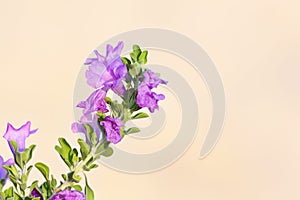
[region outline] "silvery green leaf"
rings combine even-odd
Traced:
[[[47,181],[49,180],[49,168],[46,164],[39,162],[35,164],[35,166],[42,174]]]
[[[90,148],[88,144],[82,139],[78,139],[78,144],[80,145],[80,149],[81,155],[83,160],[86,158],[90,151]]]
[[[128,129],[125,133],[127,135],[135,133],[140,132],[140,129],[136,127],[132,127]]]
[[[86,200],[94,200],[94,193],[90,186],[89,186],[86,175],[85,176],[85,190]]]
[[[113,149],[110,147],[109,147],[100,155],[103,155],[105,157],[110,157],[113,153]]]
[[[131,117],[131,119],[137,119],[150,117],[149,116],[147,113],[141,112],[139,113],[138,113]]]
[[[69,157],[71,149],[71,147],[67,141],[63,138],[60,138],[58,139],[61,146],[56,145],[55,148],[55,149],[60,155],[60,156],[69,168],[71,168],[72,164],[70,161]]]
[[[139,46],[137,45],[133,45],[133,51],[134,52],[130,53],[130,56],[133,62],[137,62],[138,60],[139,55],[140,57],[141,51],[141,50]]]
[[[147,63],[147,59],[148,51],[143,51],[138,58],[138,62],[143,65],[145,65]]]
[[[88,124],[84,124],[85,130],[86,128],[86,133],[87,139],[93,147],[94,146],[97,144],[98,138],[97,134],[95,133],[92,127]]]

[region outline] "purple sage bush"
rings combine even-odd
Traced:
[[[166,84],[168,82],[158,77],[160,76],[146,67],[148,51],[142,51],[138,45],[134,45],[129,58],[120,56],[123,48],[123,42],[119,42],[116,47],[107,44],[106,54],[102,55],[96,50],[94,51],[95,57],[87,59],[84,63],[87,69],[85,73],[87,84],[93,88],[94,90],[86,99],[78,103],[77,107],[82,110],[82,115],[78,121],[74,122],[71,126],[72,133],[82,133],[85,137],[78,139],[78,147],[72,147],[64,137],[58,139],[59,144],[54,147],[69,170],[61,175],[61,178],[55,178],[46,164],[41,162],[30,164],[31,159],[36,145],[26,146],[26,139],[31,135],[36,133],[37,129],[31,129],[31,122],[29,121],[19,128],[15,128],[9,122],[4,137],[7,141],[13,157],[5,161],[0,155],[0,200],[91,200],[95,199],[93,190],[89,186],[86,173],[91,170],[98,167],[97,161],[103,156],[108,157],[114,153],[111,144],[114,145],[122,141],[125,136],[136,133],[141,130],[137,127],[126,127],[126,123],[131,120],[150,117],[140,109],[146,108],[152,113],[159,109],[158,103],[166,97],[162,94],[156,94],[155,89],[162,84]],[[28,178],[32,169],[36,168],[42,175],[44,179],[43,181],[38,180],[28,183]],[[117,101],[107,95],[110,91],[119,97]],[[7,184],[8,180],[12,184]]]

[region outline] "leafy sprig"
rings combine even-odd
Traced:
[[[12,184],[12,186],[4,190],[5,179],[0,179],[0,200],[39,200],[41,197],[34,197],[33,192],[38,193],[44,200],[49,199],[58,192],[72,189],[84,192],[86,196],[86,200],[94,200],[94,193],[88,182],[86,173],[98,167],[97,161],[103,157],[109,157],[113,155],[113,149],[110,142],[107,138],[106,128],[100,124],[108,117],[120,119],[124,124],[119,130],[122,138],[128,135],[137,133],[141,130],[136,127],[124,127],[127,121],[150,117],[147,113],[140,111],[142,108],[137,103],[138,88],[144,80],[143,73],[147,70],[143,67],[147,62],[148,51],[142,51],[138,45],[134,45],[129,58],[121,57],[122,62],[125,64],[128,72],[123,81],[126,91],[125,95],[120,95],[122,102],[114,100],[109,97],[105,97],[105,102],[109,108],[109,113],[97,112],[97,125],[101,132],[98,136],[95,129],[89,123],[83,124],[85,131],[85,140],[81,138],[77,140],[78,146],[73,148],[65,138],[58,138],[59,144],[55,146],[55,149],[64,163],[68,168],[68,172],[61,175],[60,179],[55,178],[51,173],[48,165],[39,161],[33,165],[30,164],[36,145],[32,145],[20,152],[17,141],[12,140],[9,142],[13,150],[15,164],[2,166],[7,170],[7,175]],[[39,171],[44,179],[42,182],[34,181],[28,186],[28,178],[34,166]],[[84,183],[80,182],[84,179]]]

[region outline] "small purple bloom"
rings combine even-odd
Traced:
[[[138,105],[143,108],[143,107],[147,107],[152,113],[156,110],[154,109],[159,109],[158,102],[160,100],[164,100],[165,98],[166,97],[162,94],[156,94],[156,93],[151,91],[151,89],[145,84],[143,84],[138,87],[137,102]]]
[[[105,99],[106,95],[106,91],[100,89],[96,90],[88,97],[86,101],[82,101],[76,106],[83,109],[83,113],[84,115],[88,115],[96,111],[100,111],[104,113],[108,112],[108,108],[107,110]]]
[[[62,191],[56,194],[49,199],[50,200],[86,200],[85,194],[76,190],[66,190]]]
[[[43,200],[43,197],[41,193],[35,188],[31,191],[31,195],[30,193],[31,197],[35,197],[36,198],[37,197],[41,200]]]
[[[106,52],[106,57],[102,56],[96,49],[94,52],[97,57],[95,58],[88,58],[85,63],[85,65],[89,65],[89,67],[85,74],[87,79],[87,83],[91,86],[96,89],[100,88],[104,90],[112,89],[116,94],[123,96],[125,95],[126,90],[122,82],[122,81],[127,73],[126,65],[122,61],[120,56],[122,48],[124,46],[123,42],[119,42],[117,46],[114,49],[111,45],[107,45]]]
[[[29,120],[27,123],[23,125],[18,129],[14,128],[10,123],[7,124],[7,128],[6,132],[3,137],[8,141],[11,150],[14,154],[14,149],[10,143],[11,140],[15,141],[18,145],[18,148],[20,152],[23,152],[25,148],[25,142],[27,137],[29,137],[29,135],[34,134],[39,129],[30,130],[31,123]]]
[[[142,82],[142,84],[146,84],[150,89],[155,88],[160,84],[167,84],[167,81],[160,79],[157,74],[153,72],[150,70],[146,70],[143,74],[144,78]]]
[[[97,114],[89,114],[91,115],[86,115],[82,116],[79,122],[75,122],[71,125],[71,129],[73,132],[74,133],[84,133],[86,138],[86,142],[89,143],[87,138],[87,134],[86,129],[84,125],[85,124],[87,124],[91,126],[95,132],[98,138],[98,142],[101,138],[101,132],[98,121],[98,117]]]
[[[104,127],[106,134],[107,140],[115,144],[116,144],[121,141],[122,137],[120,133],[120,127],[123,126],[124,126],[124,124],[122,120],[118,118],[112,118],[107,116],[104,121],[101,121],[100,124],[101,125]]]
[[[7,166],[14,165],[14,160],[12,159],[10,159],[4,162],[3,158],[2,157],[1,155],[0,158],[0,180],[4,180],[3,179],[6,181],[7,177],[7,173],[6,169],[3,168],[3,166]]]
[[[167,84],[167,81],[160,79],[157,74],[153,72],[150,70],[146,70],[143,74],[144,77],[142,82],[140,86],[138,87],[137,104],[141,107],[147,107],[152,113],[156,110],[154,109],[159,109],[158,102],[160,100],[166,99],[164,98],[166,97],[162,94],[157,94],[150,89],[157,88],[159,84]]]

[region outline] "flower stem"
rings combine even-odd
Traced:
[[[73,177],[77,176],[83,169],[83,168],[89,161],[93,156],[91,153],[89,154],[88,154],[86,158],[77,166],[76,167],[73,174]],[[54,192],[56,193],[64,190],[68,187],[69,187],[74,185],[74,181],[71,179],[72,180],[68,180],[61,185],[57,188],[56,188]]]
[[[83,170],[83,168],[93,156],[91,153],[89,154],[88,154],[86,158],[79,164],[81,165],[79,165],[75,168],[73,176],[75,176]]]
[[[57,193],[64,190],[64,189],[73,185],[73,182],[67,181],[68,182],[64,182],[62,185],[55,189],[54,193]]]

